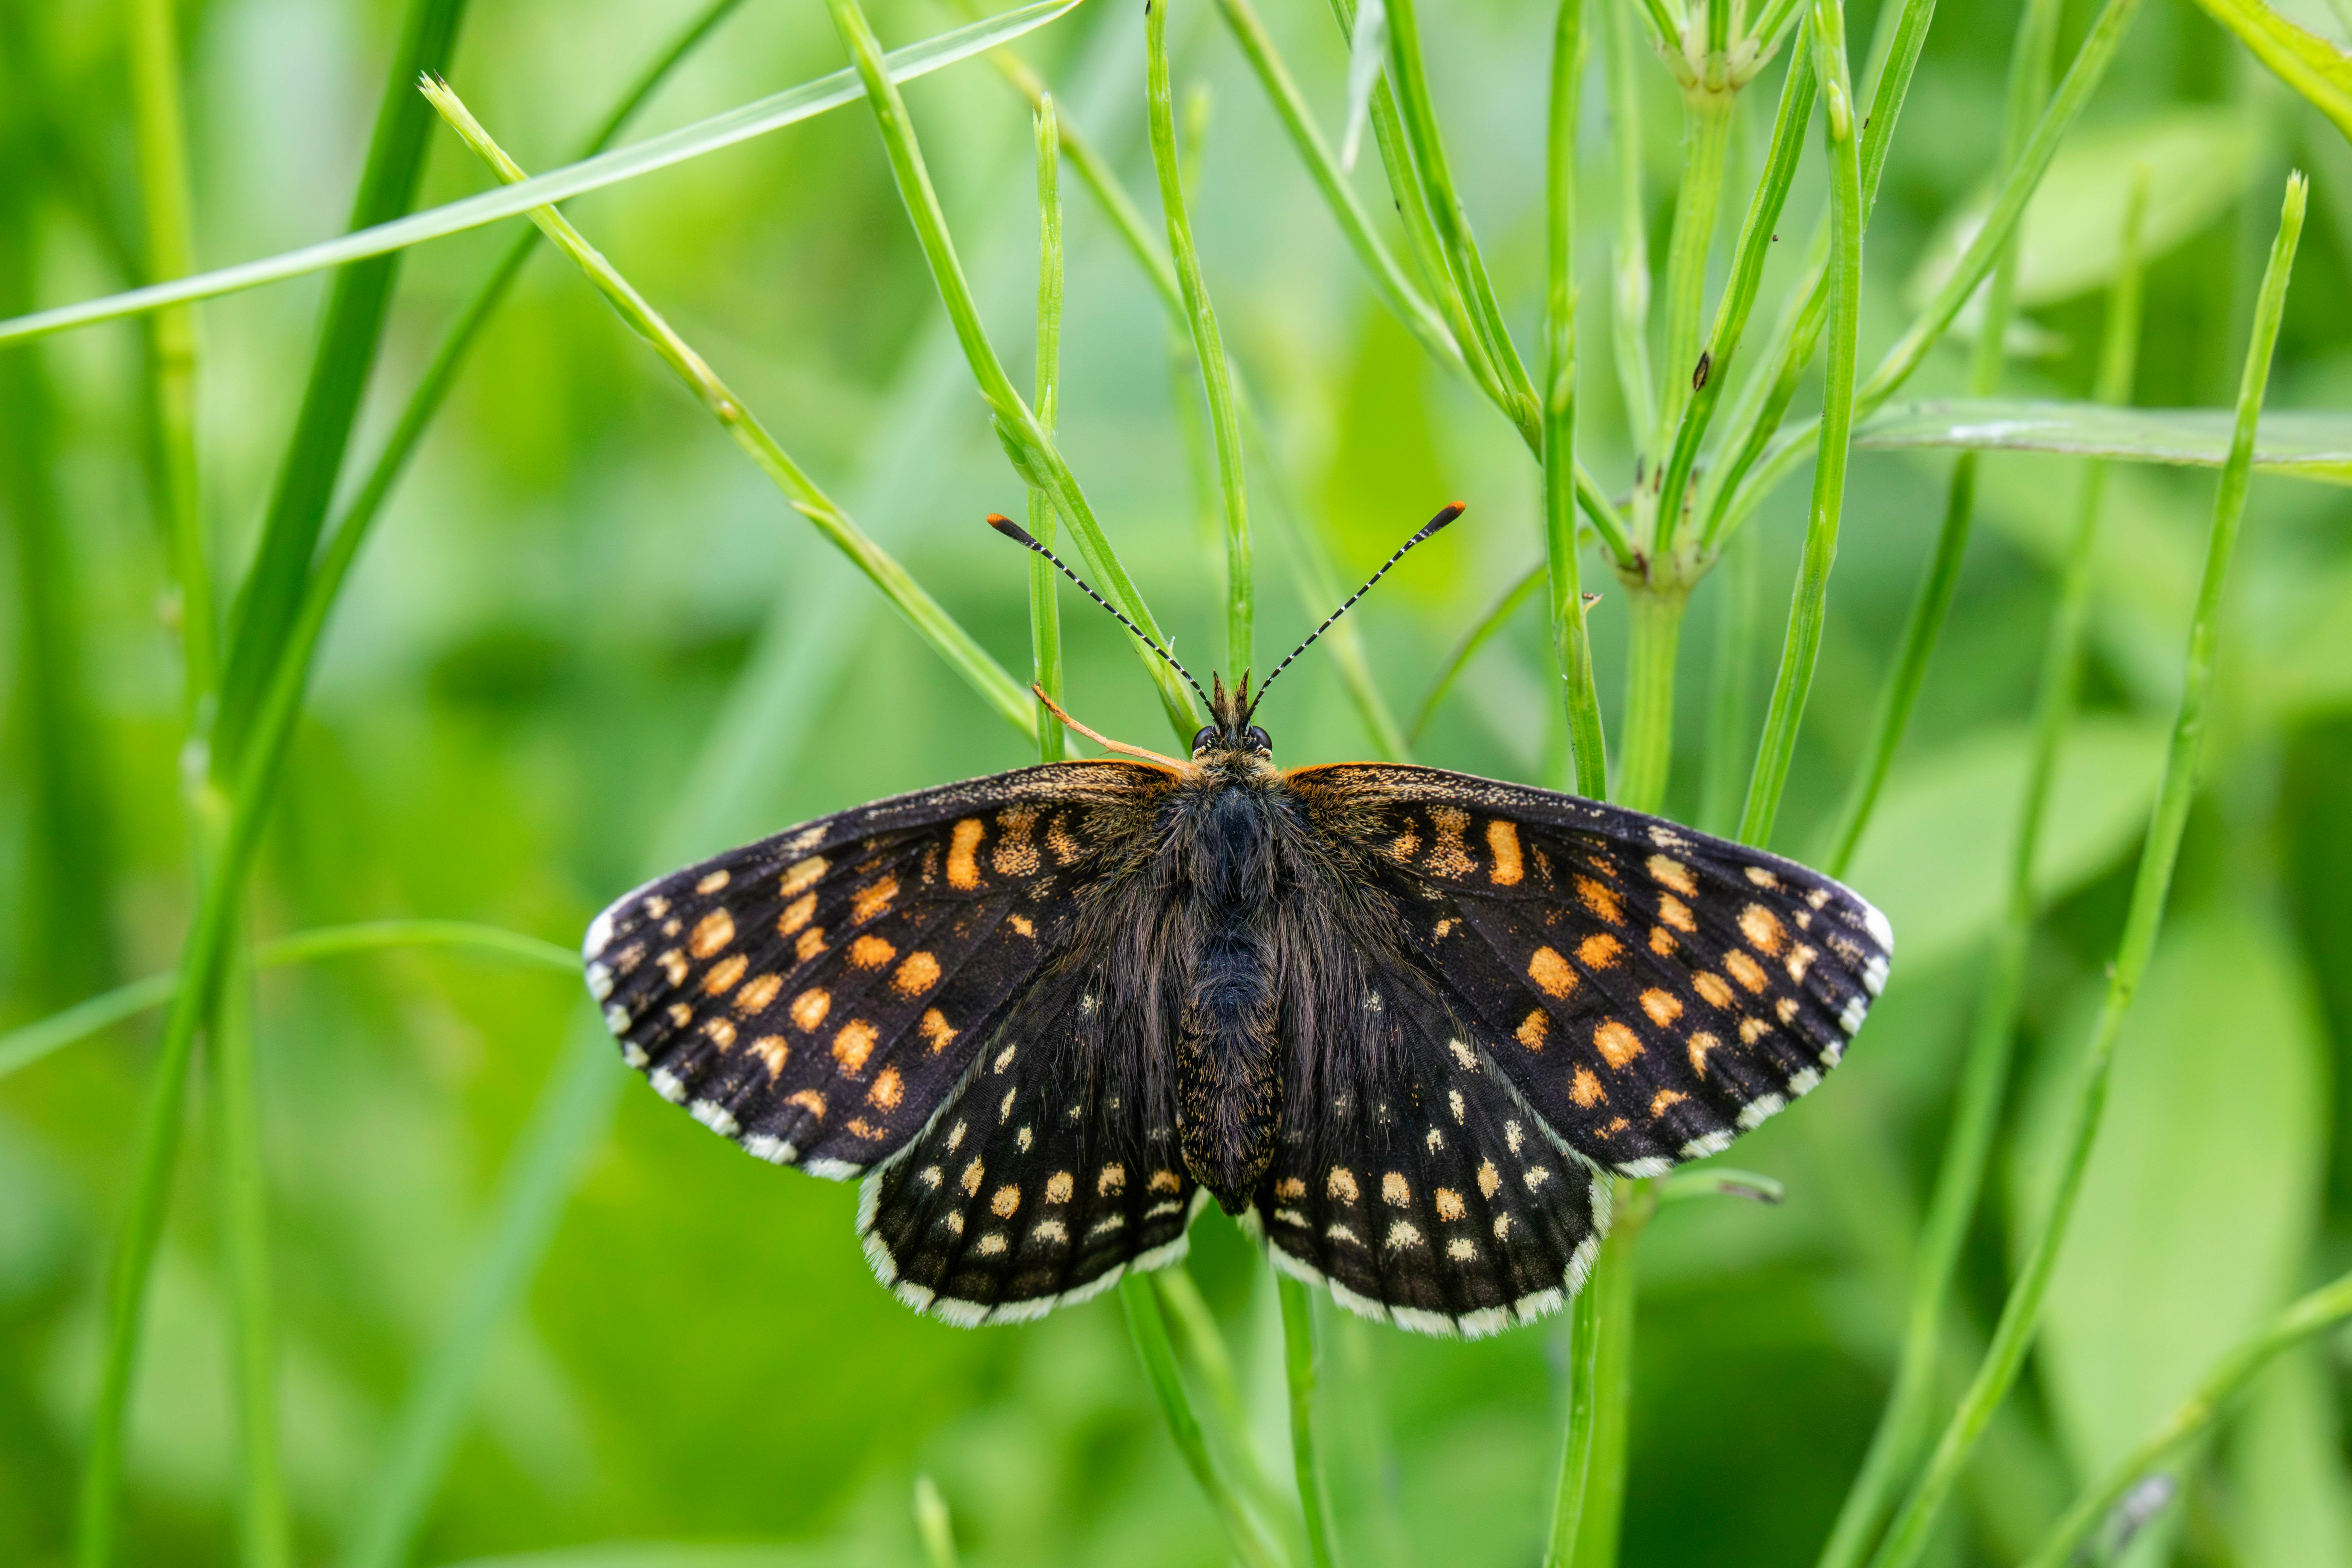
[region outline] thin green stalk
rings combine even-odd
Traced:
[[[195,431],[196,335],[193,307],[182,305],[157,311],[149,321],[150,388],[159,458],[157,506],[176,588],[186,698],[184,721],[192,731],[203,722],[203,700],[217,685],[217,621],[211,567],[202,528]],[[150,282],[178,279],[194,270],[193,220],[175,7],[171,0],[132,0],[128,32],[134,132],[147,244],[146,272]]]
[[[1147,1276],[1130,1273],[1118,1288],[1133,1342],[1180,1455],[1216,1513],[1235,1555],[1248,1568],[1278,1568],[1284,1558],[1217,1466],[1179,1373],[1160,1306]]]
[[[1885,401],[1920,364],[1972,293],[1990,271],[2001,247],[2008,242],[2064,135],[2112,63],[2139,0],[2108,0],[2092,26],[2017,163],[2003,180],[1982,225],[1948,278],[1855,393],[1855,418],[1865,417]],[[1710,527],[1717,535],[1738,526],[1768,492],[1801,461],[1815,424],[1803,420],[1750,446],[1759,453],[1748,468],[1747,452],[1717,490]]]
[[[1388,0],[1391,79],[1398,96],[1402,128],[1415,170],[1427,191],[1432,221],[1445,262],[1468,306],[1472,328],[1496,371],[1515,422],[1532,428],[1540,417],[1538,399],[1504,321],[1501,309],[1454,186],[1424,74],[1414,0]]]
[[[1977,1208],[2007,1085],[2032,931],[2039,911],[2034,876],[2061,746],[2076,708],[2095,576],[2095,553],[2107,465],[2087,462],[2048,637],[2035,710],[2032,747],[2009,866],[2007,900],[1966,1053],[1949,1134],[1912,1263],[1912,1285],[1895,1374],[1877,1429],[1821,1558],[1821,1568],[1851,1568],[1861,1560],[1927,1438],[1958,1262]],[[2128,401],[2141,323],[2140,228],[2145,180],[2136,184],[2126,219],[2122,268],[2108,301],[2096,395],[2105,403]]]
[[[864,86],[901,197],[975,382],[991,410],[997,438],[1024,480],[1045,490],[1071,529],[1093,575],[1091,585],[1148,636],[1166,647],[1167,640],[1094,514],[1075,475],[1013,385],[991,343],[950,234],[908,112],[858,0],[827,0],[831,16]],[[1152,652],[1139,642],[1134,649],[1160,693],[1163,709],[1176,735],[1187,741],[1199,721],[1190,690]]]
[[[1601,1290],[1591,1281],[1574,1300],[1570,1321],[1568,1368],[1568,1405],[1561,1460],[1543,1568],[1572,1568],[1579,1559],[1579,1550],[1598,1411],[1597,1388]]]
[[[1684,156],[1663,282],[1664,348],[1657,416],[1646,449],[1655,453],[1668,450],[1684,409],[1692,395],[1700,350],[1706,271],[1722,197],[1728,142],[1737,97],[1732,89],[1709,90],[1704,85],[1685,89]],[[1673,530],[1661,519],[1658,536],[1664,541]]]
[[[1288,1493],[1265,1468],[1249,1434],[1249,1422],[1232,1355],[1210,1306],[1188,1269],[1181,1266],[1153,1271],[1150,1277],[1165,1318],[1172,1321],[1175,1340],[1182,1344],[1209,1395],[1205,1410],[1214,1426],[1213,1447],[1226,1455],[1259,1521],[1272,1522],[1288,1518],[1293,1504]]]
[[[1822,418],[1810,517],[1782,654],[1741,822],[1741,840],[1759,847],[1769,840],[1780,805],[1819,651],[1830,572],[1834,563],[1855,405],[1854,382],[1862,282],[1864,218],[1856,123],[1846,61],[1843,0],[1815,0],[1812,26],[1825,111],[1834,235],[1830,276],[1831,321]]]
[[[1311,1291],[1304,1283],[1278,1271],[1276,1278],[1283,1327],[1290,1435],[1297,1490],[1305,1519],[1310,1558],[1315,1568],[1334,1568],[1338,1561],[1336,1527],[1325,1468],[1316,1436],[1315,1397],[1318,1358]]]
[[[269,506],[254,561],[233,606],[213,745],[212,773],[224,784],[231,778],[294,621],[378,350],[402,256],[395,252],[352,263],[336,272],[294,434]],[[394,50],[349,226],[355,231],[400,216],[409,209],[423,166],[432,114],[410,89],[420,74],[444,71],[452,58],[467,0],[410,0],[400,46]]]
[[[1462,350],[1438,310],[1419,292],[1371,225],[1368,214],[1317,126],[1311,111],[1249,0],[1218,0],[1221,10],[1336,222],[1382,301],[1432,355],[1465,376],[1471,374]]]
[[[2352,1274],[2303,1296],[2260,1331],[2239,1343],[2220,1359],[2191,1395],[2159,1427],[2080,1498],[2051,1529],[2024,1568],[2062,1568],[2079,1558],[2085,1542],[2142,1478],[2194,1443],[2277,1356],[2352,1317]]]
[[[2307,182],[2297,173],[2287,183],[2280,226],[2266,266],[2240,387],[2231,456],[2218,485],[2211,534],[2188,640],[2183,686],[2163,774],[2105,999],[2087,1053],[2085,1078],[2061,1144],[2063,1153],[2048,1206],[2007,1300],[1984,1360],[1871,1562],[1874,1568],[1908,1568],[1917,1561],[1969,1456],[2020,1371],[2038,1325],[2042,1300],[2064,1240],[2100,1124],[2117,1037],[2156,943],[2183,831],[2196,791],[2197,765],[2211,685],[2223,589],[2242,519],[2257,423],[2307,198]]]
[[[1614,261],[1612,297],[1612,350],[1629,433],[1638,446],[1656,428],[1655,391],[1648,348],[1650,287],[1646,215],[1643,199],[1639,89],[1629,22],[1622,5],[1603,5],[1600,7],[1606,34],[1608,89],[1612,148],[1616,154],[1617,221],[1612,241]],[[1637,470],[1643,454],[1636,450]]]
[[[1184,298],[1186,321],[1208,402],[1216,456],[1224,535],[1226,575],[1226,668],[1238,677],[1251,668],[1255,620],[1254,552],[1246,505],[1244,465],[1233,381],[1213,303],[1208,295],[1192,230],[1177,147],[1166,37],[1170,0],[1146,0],[1147,125],[1169,242]]]
[[[1416,745],[1436,710],[1471,659],[1506,625],[1538,587],[1548,582],[1548,562],[1538,562],[1507,586],[1485,613],[1473,622],[1440,665],[1414,714],[1405,735]]]
[[[1671,765],[1674,731],[1675,686],[1680,634],[1687,604],[1687,591],[1678,587],[1657,589],[1633,584],[1628,591],[1629,616],[1626,689],[1621,756],[1613,799],[1635,810],[1654,814],[1663,809]]]
[[[918,1474],[914,1485],[914,1514],[929,1568],[955,1568],[958,1560],[953,1539],[952,1521],[947,1503],[929,1474]]]
[[[1738,760],[1748,753],[1750,716],[1750,673],[1755,666],[1755,645],[1758,630],[1759,546],[1753,534],[1744,532],[1727,546],[1718,569],[1719,598],[1712,646],[1706,748],[1703,753],[1698,825],[1710,833],[1727,834],[1735,829],[1742,782],[1738,772]]]
[[[743,403],[625,279],[554,208],[536,208],[530,214],[534,223],[583,272],[629,327],[641,336],[800,513],[859,568],[916,629],[999,714],[1026,736],[1034,736],[1034,700],[888,552],[874,541],[800,468]],[[428,79],[422,90],[455,131],[500,179],[513,184],[524,174],[483,129],[446,83]]]
[[[1659,489],[1656,510],[1657,556],[1669,554],[1680,528],[1691,472],[1742,339],[1774,240],[1774,234],[1801,158],[1805,132],[1818,91],[1811,51],[1797,50],[1788,64],[1765,167],[1742,223],[1730,276],[1706,344],[1704,374],[1693,368],[1696,388],[1681,413]]]
[[[215,1172],[222,1251],[231,1317],[231,1357],[238,1436],[239,1560],[249,1568],[291,1568],[294,1552],[279,1440],[275,1313],[271,1297],[266,1173],[263,1163],[250,969],[241,952],[235,955],[205,1032],[214,1091],[208,1101],[216,1134]]]
[[[1827,268],[1832,216],[1825,214],[1810,247],[1806,268],[1784,307],[1765,372],[1751,381],[1736,408],[1725,443],[1706,482],[1697,511],[1706,519],[1701,536],[1702,549],[1712,550],[1730,523],[1731,504],[1742,479],[1767,450],[1818,344],[1829,309]],[[1901,5],[1882,7],[1875,24],[1867,74],[1869,105],[1861,137],[1861,183],[1864,222],[1867,225],[1894,133],[1934,15],[1936,0],[1902,0]]]
[[[1926,574],[1906,619],[1893,672],[1878,701],[1863,765],[1846,800],[1825,868],[1841,877],[1855,850],[1906,732],[1909,717],[1955,594],[1971,526],[1978,455],[1965,452],[1955,463],[1944,520]],[[2012,165],[2049,95],[2060,0],[2029,0],[2012,51],[2000,169]],[[2005,360],[2004,342],[2013,317],[2019,248],[2015,236],[1998,253],[1972,362],[1970,393],[1981,398],[1996,391]]]
[[[1578,1511],[1573,1562],[1575,1568],[1616,1568],[1625,1494],[1636,1299],[1638,1243],[1655,1205],[1654,1182],[1612,1179],[1615,1184],[1614,1221],[1582,1293],[1594,1297],[1590,1381],[1593,1397],[1585,1484]]]
[[[1040,246],[1034,406],[1040,426],[1051,439],[1057,417],[1060,344],[1063,304],[1062,215],[1058,178],[1060,138],[1056,110],[1050,94],[1041,94],[1034,122],[1040,227]],[[1063,659],[1056,574],[1047,560],[1033,552],[1028,557],[1031,637],[1034,682],[1056,703],[1063,698]],[[1061,720],[1042,702],[1035,717],[1041,762],[1056,762],[1067,754]],[[1055,538],[1050,497],[1034,486],[1029,492],[1028,524],[1030,534],[1050,549]]]
[[[1547,277],[1542,458],[1546,532],[1546,559],[1554,651],[1580,792],[1592,799],[1606,794],[1606,747],[1596,689],[1581,578],[1577,520],[1575,208],[1579,97],[1584,56],[1582,0],[1560,0],[1555,26],[1547,131]]]

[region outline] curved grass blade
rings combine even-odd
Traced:
[[[480,226],[664,169],[809,119],[862,97],[856,73],[845,68],[642,142],[535,176],[525,184],[485,193],[277,256],[78,304],[0,321],[0,345],[234,292],[343,265]],[[1033,4],[890,52],[886,58],[893,81],[912,80],[1052,24],[1084,0],[1039,0]]]
[[[1855,446],[1883,449],[1948,447],[1966,450],[2032,452],[2161,465],[2221,468],[2230,456],[2233,417],[2231,409],[2127,407],[2097,403],[1978,398],[1927,400],[1885,406],[1856,426]],[[2352,415],[2326,410],[2265,412],[2251,460],[2258,471],[2338,485],[2352,485]]]

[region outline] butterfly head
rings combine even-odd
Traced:
[[[1271,736],[1250,721],[1256,704],[1249,693],[1249,676],[1244,672],[1238,688],[1228,689],[1219,675],[1213,674],[1211,706],[1214,721],[1201,728],[1192,739],[1192,760],[1202,763],[1220,754],[1238,753],[1246,758],[1271,759]]]

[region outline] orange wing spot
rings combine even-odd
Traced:
[[[1148,1187],[1150,1192],[1171,1194],[1181,1191],[1181,1180],[1172,1170],[1163,1168],[1153,1172],[1149,1179]]]
[[[1688,867],[1664,855],[1653,855],[1646,862],[1647,870],[1655,881],[1686,897],[1696,897],[1696,888]]]
[[[1615,964],[1622,953],[1622,944],[1614,937],[1605,932],[1592,934],[1580,944],[1577,954],[1579,961],[1589,968],[1606,969]]]
[[[1582,1108],[1589,1108],[1606,1100],[1606,1096],[1598,1078],[1586,1068],[1579,1068],[1573,1076],[1570,1089],[1570,1097],[1574,1103]]]
[[[1008,1184],[1000,1187],[992,1197],[991,1204],[992,1212],[1000,1217],[1011,1217],[1020,1206],[1021,1194],[1017,1184]]]
[[[1429,816],[1435,831],[1436,840],[1428,858],[1427,868],[1433,875],[1450,879],[1465,879],[1475,868],[1475,862],[1465,847],[1464,837],[1470,821],[1469,813],[1455,807],[1434,805],[1429,808]]]
[[[764,1062],[772,1080],[780,1075],[790,1056],[790,1047],[781,1037],[772,1035],[761,1037],[752,1041],[750,1049]]]
[[[736,994],[734,1005],[740,1014],[748,1016],[763,1011],[772,1004],[781,989],[782,978],[774,973],[762,973],[749,980]]]
[[[886,1135],[884,1129],[877,1127],[862,1118],[856,1118],[846,1123],[846,1130],[855,1136],[866,1142],[878,1142]]]
[[[886,964],[896,956],[897,951],[892,943],[878,936],[868,934],[858,938],[851,944],[848,954],[852,963],[861,969],[875,969]]]
[[[675,1027],[681,1029],[686,1027],[691,1023],[693,1015],[690,1008],[682,1004],[672,1004],[667,1010],[667,1016]]]
[[[1664,1027],[1675,1022],[1685,1009],[1679,999],[1662,990],[1653,988],[1643,992],[1639,999],[1643,1009],[1655,1025]]]
[[[1460,923],[1454,917],[1447,917],[1438,921],[1433,930],[1433,939],[1442,941]]]
[[[803,1089],[788,1097],[786,1103],[804,1110],[815,1120],[822,1121],[826,1113],[826,1103],[822,1094],[811,1089]]]
[[[1801,1009],[1797,998],[1790,996],[1781,996],[1775,1004],[1775,1015],[1783,1025],[1793,1022]]]
[[[919,1023],[919,1029],[934,1054],[940,1052],[957,1037],[958,1031],[950,1026],[941,1011],[935,1007],[925,1011]]]
[[[1451,1221],[1459,1220],[1466,1216],[1466,1207],[1459,1194],[1448,1188],[1439,1187],[1433,1194],[1435,1206],[1441,1219]]]
[[[721,1017],[713,1017],[704,1020],[701,1031],[723,1052],[731,1048],[737,1037],[737,1032],[732,1023]]]
[[[1664,924],[1687,934],[1697,931],[1696,920],[1688,907],[1671,895],[1661,895],[1659,901],[1659,918]]]
[[[1627,1130],[1631,1124],[1626,1118],[1619,1117],[1612,1120],[1599,1130],[1599,1136],[1606,1138],[1614,1136]]]
[[[1643,1052],[1642,1041],[1631,1028],[1617,1020],[1610,1019],[1602,1022],[1595,1031],[1594,1045],[1612,1068],[1621,1068]]]
[[[1652,928],[1648,945],[1653,953],[1661,957],[1671,957],[1677,950],[1678,943],[1673,934],[1663,926]]]
[[[784,872],[780,888],[780,896],[789,900],[796,897],[809,889],[823,877],[830,866],[824,857],[812,857],[796,863]]]
[[[836,1033],[832,1045],[832,1054],[844,1069],[854,1074],[861,1071],[878,1039],[878,1032],[873,1025],[862,1019],[854,1019]]]
[[[796,962],[805,963],[826,952],[825,929],[822,927],[811,927],[800,933],[795,944]]]
[[[675,949],[664,951],[656,960],[669,984],[674,987],[683,984],[688,971],[688,966],[682,953]]]
[[[732,942],[736,931],[729,910],[719,909],[707,913],[696,925],[689,940],[688,948],[695,957],[707,959],[714,955]]]
[[[975,1158],[967,1163],[960,1178],[960,1184],[967,1195],[976,1195],[984,1177],[984,1168],[981,1160]]]
[[[1498,818],[1490,820],[1486,826],[1486,837],[1492,861],[1489,870],[1490,881],[1498,886],[1513,886],[1522,881],[1523,872],[1521,849],[1515,824]]]
[[[658,896],[647,898],[643,907],[648,919],[660,920],[667,915],[669,906],[667,900]]]
[[[1344,1167],[1334,1166],[1329,1173],[1327,1184],[1327,1194],[1350,1204],[1356,1203],[1360,1196],[1359,1185],[1351,1172]]]
[[[1719,1046],[1719,1041],[1711,1033],[1695,1032],[1686,1040],[1686,1051],[1689,1062],[1695,1073],[1703,1079],[1706,1075],[1706,1056]]]
[[[1024,916],[1016,913],[1008,917],[1007,922],[1015,932],[1025,938],[1034,938],[1035,933],[1034,922]]]
[[[947,864],[947,877],[950,885],[960,890],[972,890],[980,885],[980,877],[975,858],[975,852],[984,833],[983,825],[976,818],[965,818],[954,823]]]
[[[1030,837],[1040,814],[1034,806],[1024,805],[1007,808],[999,813],[997,820],[1003,835],[992,856],[992,862],[998,874],[1012,877],[1024,877],[1034,874],[1040,867],[1040,857]]]
[[[894,1067],[885,1068],[877,1078],[868,1092],[867,1100],[887,1111],[896,1110],[902,1101],[904,1093],[903,1080],[898,1069]]]
[[[1476,1180],[1483,1196],[1492,1200],[1501,1184],[1500,1174],[1491,1160],[1482,1161],[1476,1173]]]
[[[744,954],[736,953],[720,962],[709,972],[704,980],[703,988],[708,994],[721,995],[733,987],[748,969],[748,959]]]
[[[1409,826],[1387,846],[1389,855],[1402,863],[1410,863],[1418,851],[1420,845],[1418,834]]]
[[[937,984],[941,977],[941,968],[936,957],[929,952],[919,951],[911,954],[900,964],[892,980],[893,986],[902,994],[910,996],[917,995]]]
[[[790,1015],[794,1024],[804,1032],[813,1032],[824,1021],[832,1004],[829,992],[822,988],[812,988],[798,994],[790,1005]]]
[[[1785,963],[1786,970],[1792,983],[1801,984],[1811,964],[1819,954],[1813,947],[1801,942],[1794,945]]]
[[[1307,1190],[1305,1182],[1297,1176],[1284,1177],[1276,1184],[1275,1194],[1278,1199],[1294,1200],[1304,1196]]]
[[[1732,977],[1751,993],[1761,994],[1766,987],[1769,978],[1762,967],[1745,952],[1735,950],[1726,954],[1722,964]]]
[[[1049,825],[1046,838],[1047,844],[1058,863],[1065,866],[1072,864],[1084,854],[1082,847],[1066,829],[1061,817],[1057,815]]]
[[[1742,910],[1738,922],[1742,931],[1750,944],[1768,956],[1778,954],[1786,940],[1785,929],[1776,915],[1763,905],[1751,903]]]
[[[1771,1032],[1771,1026],[1761,1020],[1751,1017],[1742,1017],[1739,1026],[1739,1033],[1742,1043],[1751,1045]]]
[[[1528,972],[1531,979],[1547,994],[1556,998],[1565,998],[1574,991],[1579,981],[1576,973],[1558,952],[1548,946],[1538,948],[1529,961]]]
[[[1591,877],[1580,876],[1575,879],[1575,889],[1580,901],[1595,916],[1612,924],[1622,923],[1622,898],[1617,890]]]
[[[894,874],[887,873],[861,888],[852,894],[852,920],[854,924],[862,924],[887,911],[899,890],[899,885]]]
[[[1099,1196],[1110,1196],[1123,1193],[1126,1184],[1126,1174],[1123,1164],[1110,1163],[1104,1166],[1098,1174],[1097,1183],[1097,1192]]]
[[[1381,1194],[1384,1201],[1394,1206],[1406,1206],[1411,1201],[1410,1185],[1402,1173],[1391,1172],[1382,1175]]]
[[[1075,1180],[1072,1172],[1061,1171],[1050,1175],[1045,1186],[1045,1198],[1047,1203],[1056,1205],[1067,1203],[1074,1194]]]
[[[1540,1051],[1544,1047],[1550,1022],[1549,1015],[1540,1007],[1530,1011],[1517,1030],[1515,1037],[1530,1051]]]
[[[696,890],[698,894],[709,895],[724,889],[731,879],[728,869],[721,868],[710,872],[698,881]]]
[[[804,894],[789,904],[779,917],[776,929],[778,936],[790,937],[800,931],[814,915],[818,898],[814,892]]]
[[[1693,985],[1701,997],[1714,1007],[1727,1011],[1734,1004],[1735,994],[1725,980],[1711,972],[1700,971],[1693,976]]]
[[[1684,1102],[1687,1096],[1668,1088],[1658,1091],[1654,1097],[1650,1108],[1653,1118],[1662,1115],[1671,1106]]]

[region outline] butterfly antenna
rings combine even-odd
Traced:
[[[1274,683],[1289,665],[1380,581],[1406,553],[1450,524],[1466,510],[1466,504],[1457,501],[1446,505],[1430,521],[1408,539],[1367,581],[1286,656],[1261,685],[1244,719],[1245,723]]]
[[[1091,599],[1108,613],[1187,681],[1206,708],[1211,706],[1210,697],[1174,656],[1097,593],[1024,529],[1002,514],[989,514],[985,520],[992,529],[1047,560]]]

